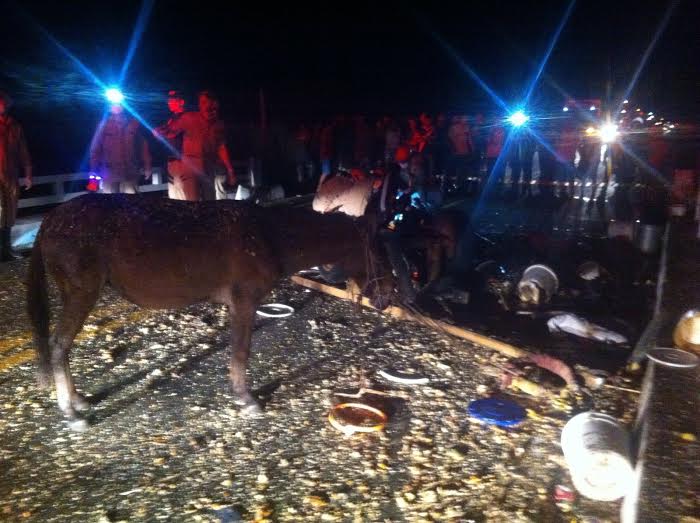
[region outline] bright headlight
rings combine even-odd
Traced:
[[[112,104],[121,104],[124,100],[124,95],[117,87],[112,87],[105,90],[104,94],[106,99]]]
[[[599,132],[600,136],[602,142],[607,143],[614,142],[619,133],[617,125],[612,123],[609,123],[602,125]]]
[[[522,110],[518,110],[509,116],[508,120],[514,127],[519,127],[525,124],[529,119],[529,118]]]

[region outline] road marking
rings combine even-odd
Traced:
[[[153,311],[145,309],[139,309],[130,313],[125,317],[111,320],[104,324],[100,325],[93,329],[87,329],[83,328],[80,333],[76,336],[74,343],[82,342],[100,335],[112,333],[121,327],[131,324],[137,321],[142,320],[151,315]],[[27,349],[15,354],[11,354],[0,358],[0,372],[10,369],[34,359],[35,355],[34,349]],[[29,330],[21,334],[0,340],[0,354],[6,352],[22,347],[32,342],[32,334]],[[127,312],[124,308],[116,310],[98,309],[88,319],[86,323],[101,319],[109,314],[113,315]]]
[[[4,339],[0,339],[0,353],[9,351],[13,349],[18,348],[24,345],[32,340],[31,332],[27,331],[15,336]]]
[[[32,349],[27,349],[15,354],[6,357],[0,360],[0,372],[5,370],[27,362],[35,358],[35,351]]]
[[[83,328],[79,334],[75,337],[75,342],[81,342],[90,339],[99,334],[111,334],[119,328],[136,321],[144,319],[150,315],[151,311],[140,309],[129,314],[124,318],[120,318],[112,320],[104,324],[99,326],[95,329],[87,329]]]

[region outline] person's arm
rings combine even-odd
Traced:
[[[184,132],[186,127],[189,113],[185,113],[171,119],[163,125],[156,128],[152,133],[157,137],[161,136],[166,139],[171,140]]]
[[[23,130],[20,126],[19,133],[19,152],[21,164],[24,170],[25,178],[25,189],[30,189],[33,184],[33,172],[31,159]]]

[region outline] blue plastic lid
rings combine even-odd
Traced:
[[[517,424],[523,421],[526,417],[526,413],[523,407],[512,401],[495,398],[486,398],[472,401],[469,405],[468,410],[471,416],[486,423],[504,427],[509,427]]]

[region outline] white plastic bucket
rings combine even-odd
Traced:
[[[614,501],[626,495],[634,483],[634,472],[631,461],[630,440],[628,432],[611,416],[594,412],[585,412],[570,419],[562,430],[561,445],[575,487],[581,494],[591,499],[603,501]]]

